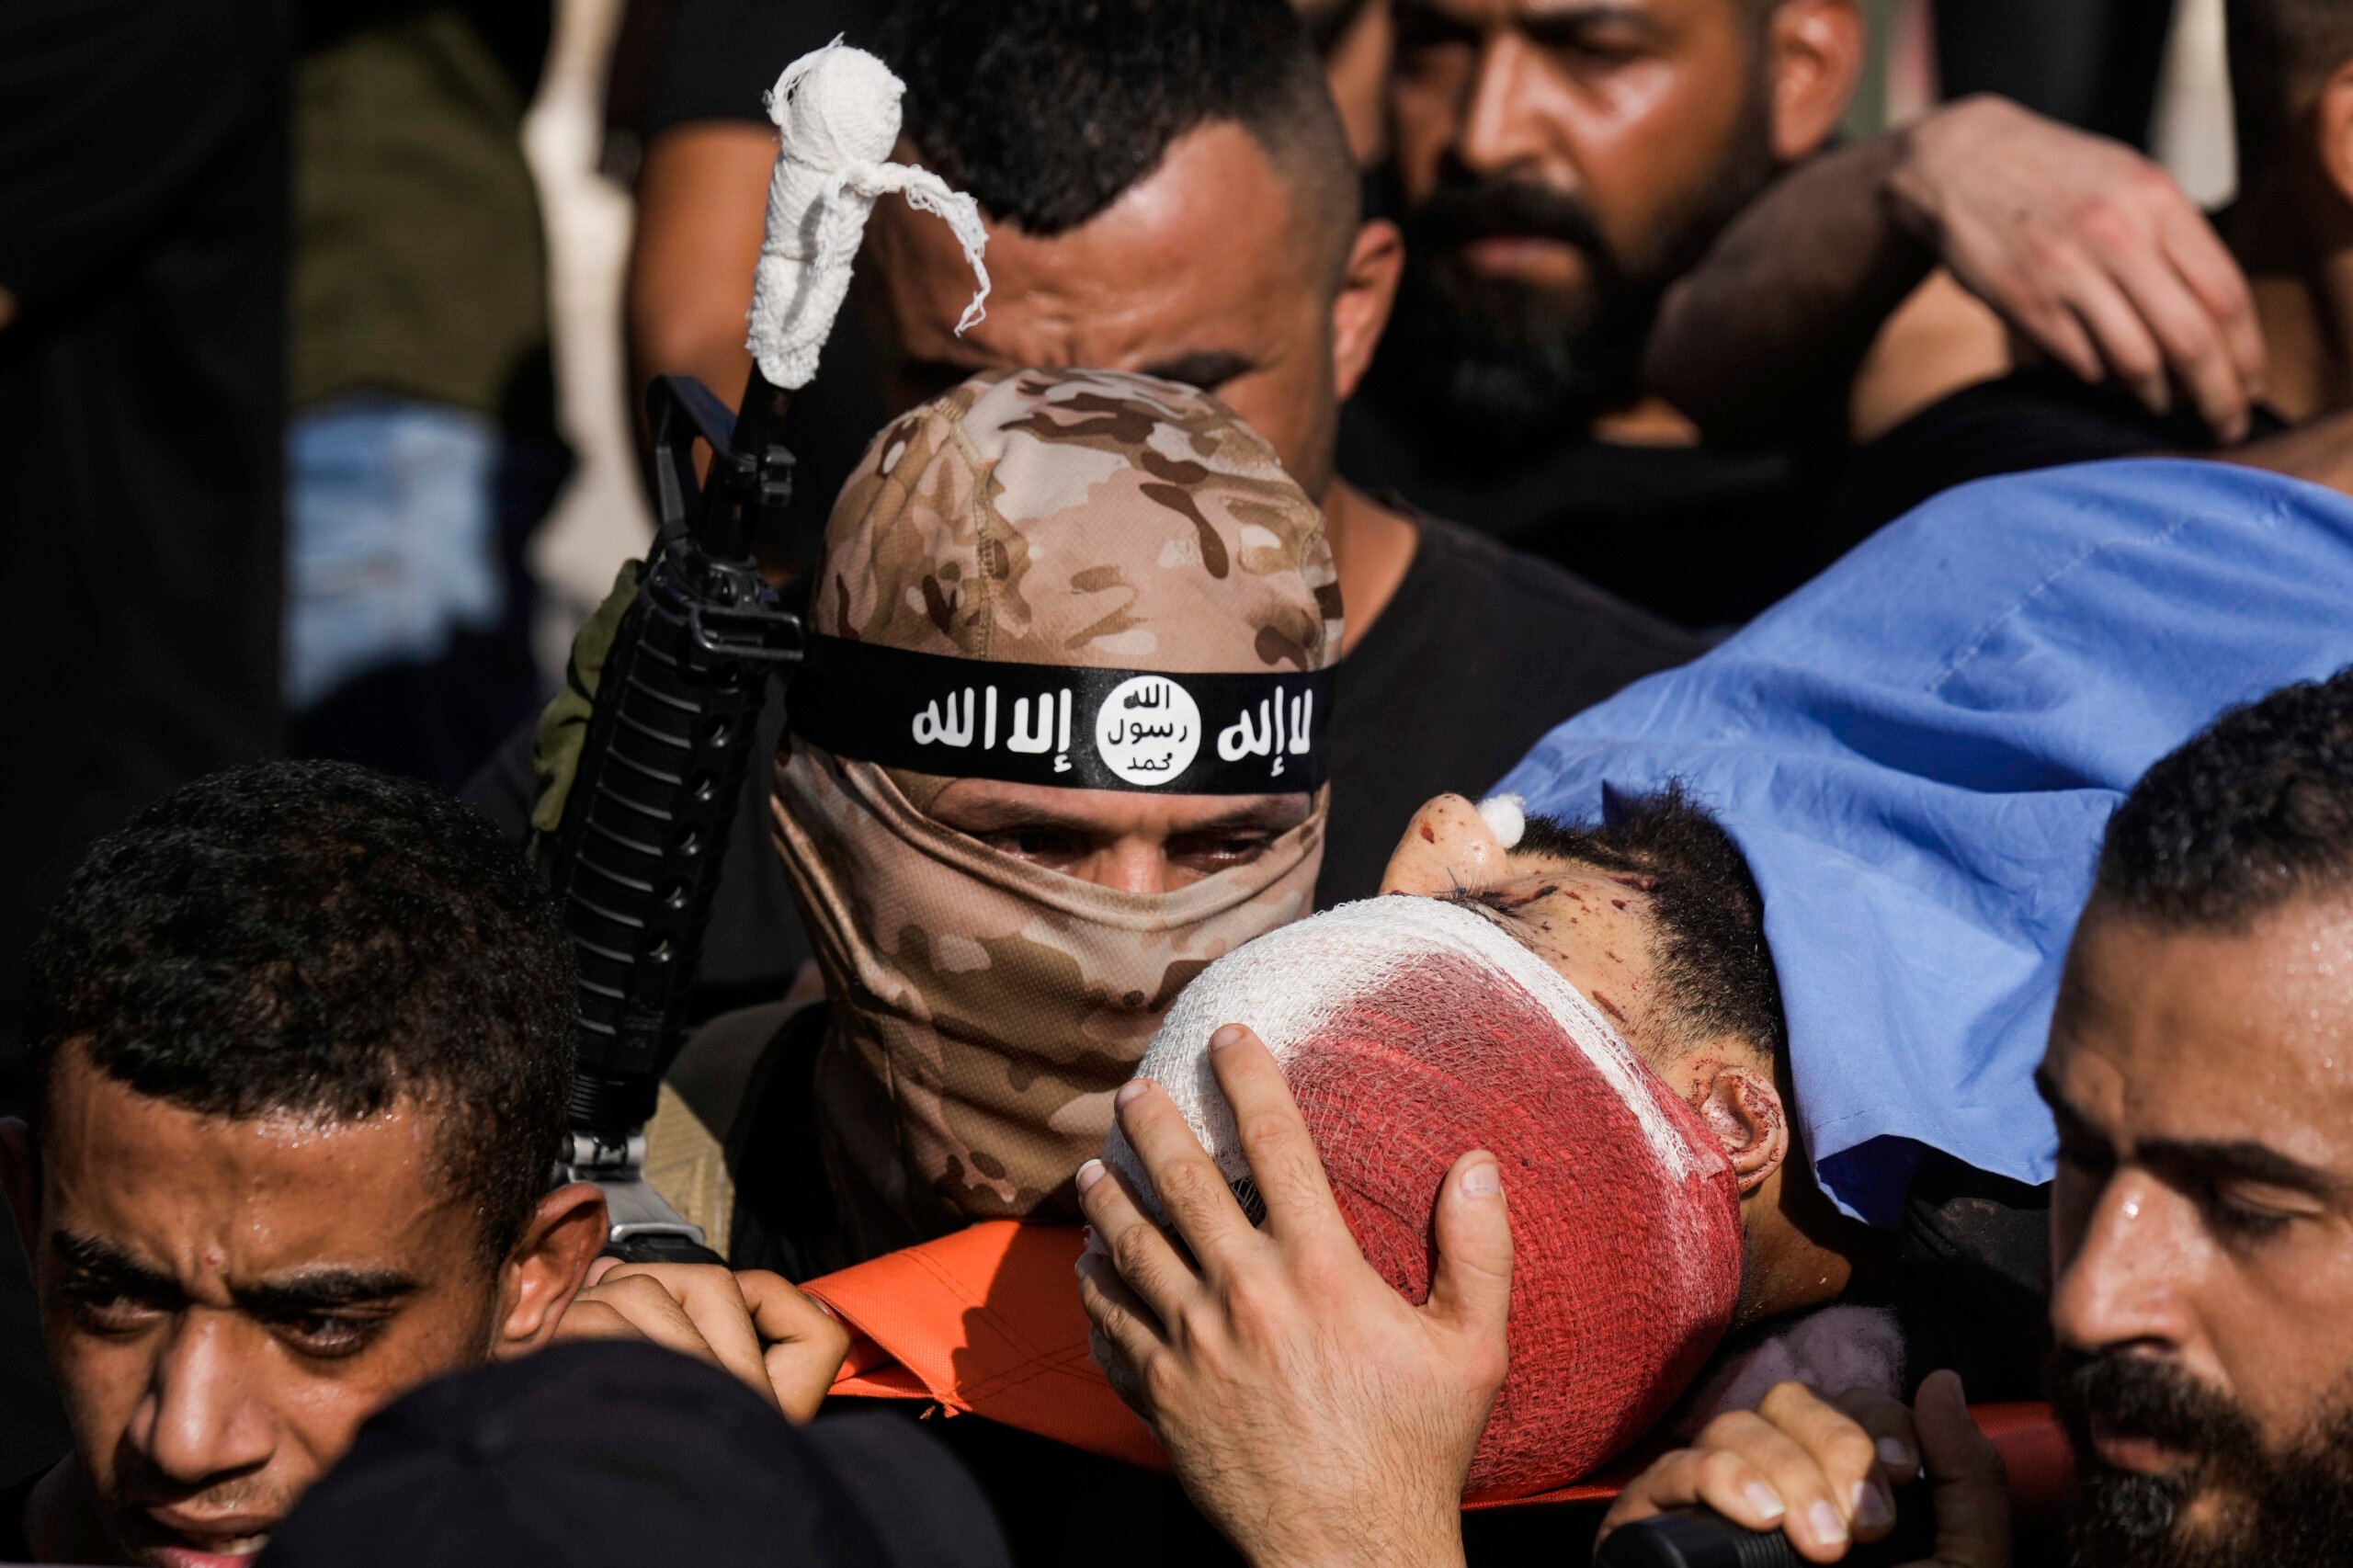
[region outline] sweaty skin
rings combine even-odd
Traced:
[[[2061,1162],[2053,1196],[2053,1329],[2063,1348],[2090,1356],[2124,1353],[2155,1358],[2236,1408],[2268,1448],[2285,1448],[2348,1415],[2347,1368],[2353,1368],[2353,898],[2301,899],[2237,932],[2169,932],[2095,907],[2075,939],[2040,1080],[2059,1124]],[[2096,1418],[2092,1436],[2099,1462],[2122,1470],[2171,1474],[2195,1459]],[[2241,1498],[2211,1482],[2196,1486],[2176,1520],[2183,1542],[2226,1538]]]
[[[603,1207],[592,1187],[562,1187],[542,1203],[517,1253],[498,1265],[484,1258],[470,1209],[444,1184],[432,1146],[435,1119],[407,1100],[359,1122],[278,1115],[244,1121],[200,1116],[105,1077],[69,1046],[52,1079],[51,1132],[35,1174],[21,1122],[6,1125],[6,1172],[21,1234],[28,1238],[50,1359],[65,1401],[78,1454],[45,1479],[27,1514],[33,1546],[48,1561],[151,1562],[164,1568],[229,1568],[248,1562],[278,1519],[341,1453],[367,1415],[415,1383],[449,1370],[532,1348],[551,1336],[603,1235]]]
[[[987,257],[994,286],[988,317],[959,339],[951,330],[970,290],[970,271],[946,226],[891,200],[876,206],[851,296],[868,327],[887,413],[897,415],[985,368],[1086,367],[1142,371],[1210,391],[1267,438],[1293,477],[1324,508],[1353,638],[1370,627],[1404,576],[1416,541],[1411,522],[1336,477],[1333,468],[1339,405],[1363,376],[1388,317],[1403,251],[1394,225],[1370,222],[1338,247],[1310,242],[1322,220],[1244,128],[1224,122],[1177,138],[1158,168],[1092,220],[1051,239],[992,222]]]

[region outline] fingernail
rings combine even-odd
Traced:
[[[1846,1527],[1836,1507],[1824,1500],[1813,1504],[1808,1514],[1809,1528],[1818,1545],[1825,1547],[1836,1547],[1844,1544],[1848,1537]]]
[[[1131,1079],[1120,1086],[1114,1096],[1115,1107],[1123,1108],[1130,1106],[1144,1090],[1149,1081],[1140,1077]]]
[[[1891,1523],[1893,1517],[1892,1505],[1876,1485],[1867,1482],[1858,1482],[1852,1495],[1852,1517],[1859,1528],[1877,1528]]]
[[[1761,1482],[1751,1481],[1744,1489],[1745,1496],[1764,1524],[1769,1526],[1779,1521],[1786,1510],[1783,1501],[1770,1487]]]
[[[1105,1176],[1104,1163],[1097,1157],[1086,1161],[1078,1169],[1074,1177],[1077,1189],[1082,1196]]]
[[[1463,1174],[1462,1189],[1467,1196],[1477,1198],[1493,1197],[1501,1191],[1500,1167],[1492,1161],[1472,1165]]]
[[[1876,1450],[1881,1461],[1897,1473],[1907,1475],[1917,1475],[1920,1460],[1909,1444],[1900,1437],[1889,1435],[1881,1437],[1876,1442]]]
[[[1245,1027],[1237,1024],[1230,1024],[1222,1027],[1211,1035],[1209,1044],[1211,1051],[1222,1051],[1239,1041],[1248,1032]]]

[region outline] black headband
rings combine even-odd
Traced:
[[[790,733],[837,756],[927,774],[1063,787],[1199,794],[1261,794],[1313,791],[1324,782],[1332,674],[1190,674],[986,662],[918,653],[814,635],[787,698]]]

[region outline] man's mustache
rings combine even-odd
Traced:
[[[1442,186],[1410,215],[1414,240],[1434,251],[1451,249],[1478,239],[1499,236],[1544,238],[1568,244],[1599,259],[1611,257],[1610,245],[1592,210],[1573,196],[1533,182],[1511,178]]]
[[[2109,1435],[2143,1438],[2201,1459],[2234,1461],[2260,1459],[2260,1438],[2245,1414],[2226,1398],[2208,1389],[2171,1364],[2143,1356],[2111,1354],[2087,1356],[2067,1352],[2059,1358],[2052,1390],[2054,1405],[2075,1444],[2080,1463],[2097,1463],[2089,1441],[2095,1424]]]

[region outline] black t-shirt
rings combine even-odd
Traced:
[[[2161,420],[2120,388],[2089,384],[2057,367],[2034,367],[1962,390],[1919,412],[1855,456],[1824,506],[1834,529],[1852,538],[1861,537],[1949,489],[1978,479],[2078,462],[2175,452],[2194,454],[2213,449],[2213,437],[2191,412]],[[2259,405],[2254,411],[2250,436],[2257,438],[2280,434],[2290,428],[2276,412]]]
[[[1395,492],[1418,507],[1461,519],[1515,550],[1541,558],[1629,602],[1690,628],[1717,629],[1745,621],[1812,576],[1856,540],[1824,528],[1819,498],[1838,457],[1781,450],[1735,451],[1711,447],[1646,447],[1597,442],[1580,432],[1510,459],[1474,453],[1417,418],[1414,395],[1379,372],[1342,411],[1338,469],[1361,486]]]
[[[1422,516],[1415,554],[1392,600],[1338,667],[1330,734],[1333,804],[1317,896],[1318,907],[1371,895],[1413,812],[1434,795],[1449,791],[1475,796],[1491,787],[1553,726],[1643,676],[1695,657],[1703,646],[1696,637],[1541,562],[1453,523]]]

